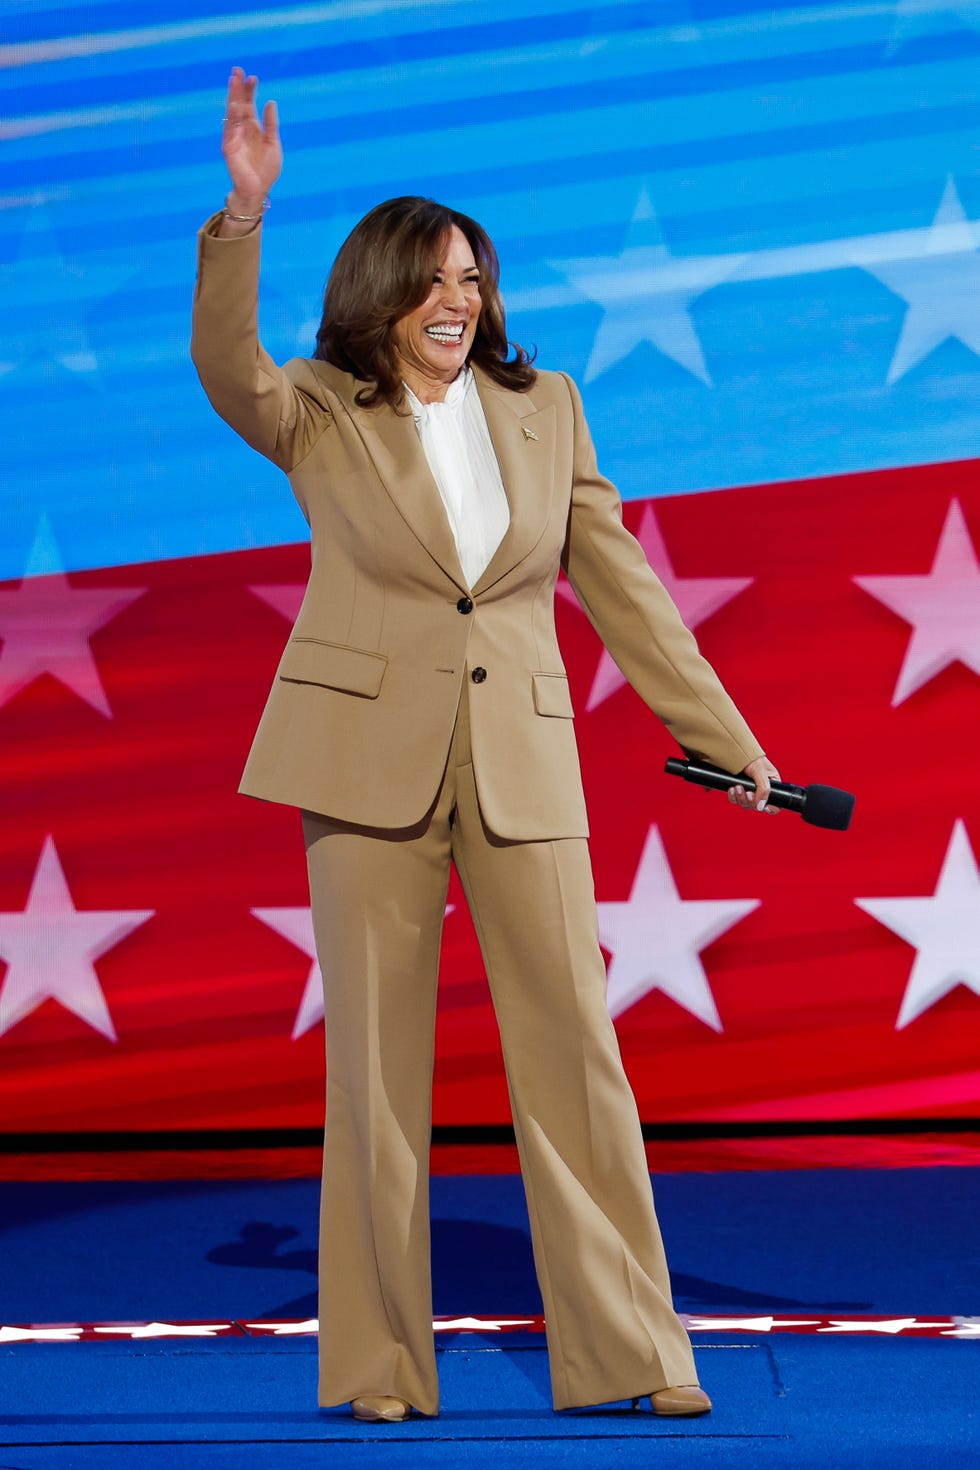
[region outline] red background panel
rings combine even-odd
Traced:
[[[724,1029],[718,1034],[658,989],[646,994],[616,1022],[643,1118],[690,1121],[975,1116],[980,1102],[980,996],[958,984],[901,1031],[895,1026],[916,950],[854,903],[856,898],[932,895],[957,820],[980,842],[980,776],[972,753],[980,723],[980,678],[960,661],[944,668],[895,708],[890,704],[910,638],[910,625],[853,581],[854,577],[928,574],[952,498],[959,499],[975,546],[980,544],[980,482],[973,462],[630,503],[624,517],[634,530],[652,506],[677,577],[755,579],[697,628],[698,639],[787,781],[841,785],[859,797],[852,829],[845,834],[817,829],[788,814],[759,820],[662,773],[674,742],[628,688],[584,713],[601,649],[582,612],[560,599],[556,614],[577,709],[599,901],[627,900],[650,827],[658,827],[681,899],[758,899],[759,905],[700,954]],[[303,545],[71,575],[70,586],[148,589],[89,639],[112,719],[45,673],[0,706],[1,915],[24,911],[45,837],[53,837],[76,910],[153,910],[153,916],[94,962],[118,1038],[114,1043],[51,999],[0,1035],[0,1128],[6,1131],[316,1126],[322,1115],[322,1027],[290,1040],[311,961],[249,911],[307,903],[299,815],[236,796],[237,778],[289,625],[249,587],[302,583],[309,562]],[[496,1031],[475,936],[454,883],[441,978],[434,1121],[441,1124],[505,1123],[509,1117]]]

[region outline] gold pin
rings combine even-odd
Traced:
[[[531,428],[522,425],[522,431],[526,440],[532,440],[539,443],[539,437]]]

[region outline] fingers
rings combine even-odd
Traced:
[[[236,195],[236,203],[241,207],[266,198],[281,173],[282,158],[277,107],[274,101],[266,102],[260,119],[256,106],[257,76],[236,65],[230,71],[222,135],[222,150]]]
[[[239,66],[234,66],[229,77],[227,96],[228,107],[239,106],[247,101],[247,90],[246,77],[243,69]]]
[[[281,150],[277,105],[274,101],[266,102],[260,121],[256,105],[257,75],[246,75],[241,66],[234,66],[230,74],[223,125],[225,147],[238,151],[246,140],[249,147],[257,140],[275,155]]]
[[[780,778],[775,767],[762,756],[748,765],[744,774],[753,782],[754,790],[750,791],[746,785],[736,784],[729,788],[728,797],[730,803],[748,810],[764,811],[776,815],[779,809],[769,804],[772,789],[771,782]]]
[[[757,782],[755,792],[748,792],[745,787],[738,785],[729,789],[728,794],[729,802],[746,810],[755,810],[775,815],[779,812],[777,808],[768,804],[771,789],[768,783]]]
[[[779,771],[767,760],[762,757],[755,765],[755,769],[752,774],[757,786],[755,806],[757,810],[763,810],[774,815],[778,814],[778,808],[769,804],[772,788],[772,782],[780,780]]]
[[[760,761],[752,763],[753,768],[750,772],[747,767],[746,774],[750,775],[755,785],[755,791],[750,797],[750,805],[757,810],[766,810],[768,801],[771,791],[769,771],[764,763]]]
[[[225,114],[225,125],[240,125],[258,119],[255,104],[255,95],[259,79],[254,75],[247,76],[241,66],[234,66],[231,72],[228,85]]]

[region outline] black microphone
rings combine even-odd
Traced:
[[[849,827],[856,799],[852,793],[830,786],[815,784],[805,788],[773,780],[767,805],[799,813],[805,822],[824,828],[844,831]],[[750,793],[756,790],[755,783],[744,775],[735,775],[710,765],[671,757],[666,762],[665,771],[708,789],[726,791],[737,784]]]

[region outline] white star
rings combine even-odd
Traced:
[[[912,1316],[907,1318],[876,1321],[866,1319],[842,1320],[832,1319],[831,1324],[817,1329],[821,1333],[857,1333],[870,1332],[894,1335],[916,1328],[928,1330],[934,1330],[937,1325],[935,1322],[921,1322]]]
[[[932,227],[922,233],[915,254],[891,261],[871,260],[856,250],[852,259],[904,300],[908,306],[886,380],[891,385],[948,339],[954,338],[971,351],[980,355],[980,238],[963,210],[953,178],[949,176]]]
[[[965,1338],[980,1338],[980,1318],[965,1318],[957,1320],[957,1326],[946,1329],[939,1334]]]
[[[23,1328],[3,1325],[0,1329],[0,1344],[24,1341],[79,1341],[83,1328],[78,1326],[55,1328]]]
[[[759,906],[760,900],[681,900],[659,832],[655,825],[650,827],[628,901],[598,903],[600,940],[612,954],[608,972],[607,998],[611,1016],[617,1017],[651,991],[660,990],[717,1032],[724,1030],[698,952]]]
[[[264,1333],[271,1335],[312,1335],[318,1333],[318,1319],[314,1318],[300,1321],[278,1322],[244,1323],[249,1332]]]
[[[0,590],[0,706],[45,673],[53,676],[110,720],[113,716],[89,644],[89,637],[148,590],[116,587],[97,588],[72,586],[63,570],[46,522],[43,518],[28,559],[28,566],[44,565],[48,575],[25,578],[18,587]]]
[[[297,618],[306,588],[305,584],[299,583],[254,585],[249,588],[251,592],[293,624]]]
[[[125,1326],[121,1325],[110,1325],[96,1326],[93,1330],[100,1333],[124,1335],[133,1340],[167,1337],[213,1337],[220,1333],[228,1332],[232,1325],[229,1321],[218,1324],[179,1324],[155,1322],[145,1324]]]
[[[683,1316],[688,1331],[739,1330],[761,1332],[770,1332],[775,1328],[819,1325],[820,1319],[783,1319],[770,1316],[739,1318],[735,1317],[699,1317]]]
[[[0,956],[9,965],[0,990],[0,1037],[49,999],[55,1000],[109,1040],[116,1041],[116,1034],[93,962],[154,915],[154,911],[76,911],[53,839],[50,835],[45,839],[26,906],[22,912],[0,912]]]
[[[640,343],[648,343],[711,387],[711,381],[689,309],[692,302],[738,269],[745,256],[674,257],[667,248],[646,188],[640,192],[622,253],[616,257],[573,259],[548,262],[590,299],[605,308],[585,371],[585,382],[590,381],[630,354]]]
[[[507,1327],[515,1327],[525,1325],[533,1325],[534,1319],[497,1319],[466,1317],[444,1320],[436,1319],[433,1323],[434,1332],[451,1331],[500,1331]]]
[[[692,630],[735,596],[753,583],[753,577],[680,577],[675,573],[653,506],[647,505],[644,510],[636,536],[649,562],[677,606],[684,623]],[[587,700],[586,711],[590,712],[629,683],[607,649],[603,648]],[[556,589],[559,594],[580,608],[570,584],[562,578]]]
[[[918,952],[911,970],[895,1029],[905,1027],[961,983],[980,996],[980,876],[964,822],[960,818],[955,823],[938,882],[933,896],[856,899],[854,903],[916,948]]]
[[[311,962],[291,1036],[294,1041],[323,1020],[324,1012],[321,971],[317,958],[311,911],[309,907],[252,908],[251,914],[307,954]]]
[[[856,583],[914,627],[891,702],[893,708],[957,660],[963,662],[973,673],[980,674],[980,566],[960,504],[955,498],[950,503],[930,573],[924,575],[860,576],[853,578]]]
[[[291,1037],[295,1041],[324,1019],[324,1008],[322,972],[317,958],[312,916],[310,907],[252,908],[250,913],[300,949],[310,958],[311,962]],[[447,904],[444,911],[447,917],[454,911],[455,905]]]

